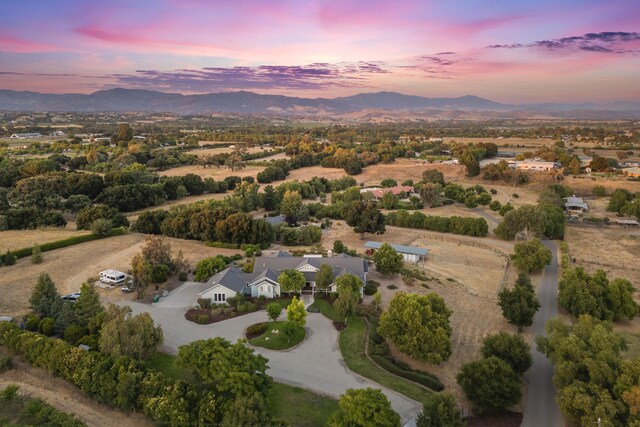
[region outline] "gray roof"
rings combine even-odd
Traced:
[[[395,250],[400,253],[410,254],[415,255],[428,255],[428,249],[410,246],[401,245],[395,244],[390,243],[390,246]],[[363,245],[367,248],[378,249],[384,244],[381,242],[369,241]]]
[[[206,288],[202,294],[218,284],[238,293],[248,292],[247,285],[263,278],[276,282],[281,272],[288,269],[299,269],[307,264],[319,269],[322,264],[328,264],[332,269],[335,277],[348,272],[357,276],[365,282],[365,274],[368,270],[367,261],[361,258],[347,256],[343,257],[319,257],[315,258],[295,257],[288,253],[279,251],[272,256],[255,257],[254,273],[245,273],[239,268],[232,266],[217,273],[208,280]],[[316,272],[303,272],[307,281],[315,281]]]
[[[266,216],[265,221],[271,225],[277,225],[282,224],[286,222],[286,218],[285,217],[281,215],[276,215],[278,216],[271,217],[267,217]]]
[[[304,257],[282,256],[282,252],[273,256],[263,256],[255,258],[254,271],[260,271],[263,269],[270,269],[278,276],[283,271],[289,269],[299,269],[305,265],[310,265],[319,269],[322,264],[328,264],[334,271],[334,276],[340,275],[336,273],[345,268],[365,281],[365,274],[368,270],[368,265],[366,260],[356,257],[351,257],[347,255],[343,257]],[[310,272],[312,275],[305,275],[308,281],[315,281],[315,272]]]
[[[575,207],[587,210],[588,206],[586,202],[581,198],[579,197],[571,196],[564,199],[566,200],[565,205],[566,208],[571,208]]]

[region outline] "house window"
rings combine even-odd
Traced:
[[[226,294],[222,293],[218,294],[214,294],[214,302],[225,302],[226,300]]]

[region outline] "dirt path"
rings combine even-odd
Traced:
[[[27,363],[16,362],[14,357],[15,369],[0,374],[0,388],[4,388],[9,384],[14,384],[20,386],[20,392],[30,396],[40,398],[61,411],[75,414],[85,422],[88,426],[123,427],[153,426],[153,423],[141,414],[129,413],[107,407],[84,396],[79,389],[59,378],[54,377],[42,370],[30,367]]]

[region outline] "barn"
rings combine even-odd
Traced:
[[[424,248],[389,243],[391,247],[399,253],[401,253],[405,262],[414,263],[414,264],[424,260],[428,254],[428,249]],[[381,242],[369,241],[364,244],[364,247],[368,249],[373,251],[380,248],[384,244]]]

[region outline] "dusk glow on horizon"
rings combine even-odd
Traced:
[[[365,92],[392,91],[431,97],[451,97],[471,94],[509,103],[609,101],[618,100],[640,101],[640,0],[536,0],[532,1],[428,0],[365,1],[293,0],[109,0],[23,0],[0,2],[0,89],[27,90],[49,93],[86,93],[118,87],[190,94],[240,90],[305,97],[333,97]]]

